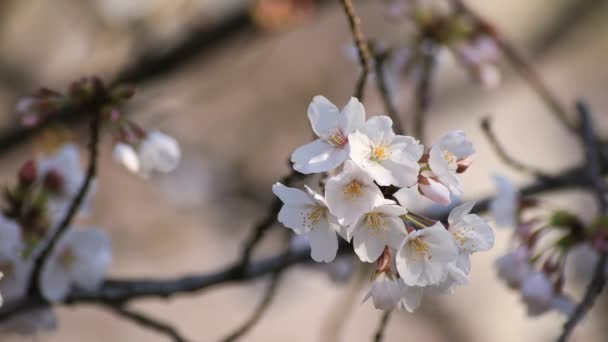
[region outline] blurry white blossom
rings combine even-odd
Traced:
[[[490,205],[490,209],[495,221],[498,226],[515,228],[517,225],[517,219],[519,196],[517,190],[509,180],[508,178],[498,175],[493,176],[497,189],[497,194],[491,202]]]
[[[105,232],[97,229],[91,229],[83,230],[73,229],[68,231],[62,236],[43,266],[39,285],[43,296],[51,302],[58,302],[63,300],[73,286],[89,290],[93,290],[99,286],[103,280],[108,267],[111,261],[111,255],[109,238]]]

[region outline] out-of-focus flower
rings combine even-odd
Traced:
[[[13,333],[25,336],[26,335],[32,335],[38,332],[47,332],[56,330],[57,326],[57,318],[54,312],[48,308],[43,308],[39,309],[33,309],[21,314],[15,315],[15,316],[0,324],[0,333]]]
[[[517,226],[518,214],[518,209],[519,195],[517,190],[509,180],[508,178],[496,174],[493,178],[498,190],[497,194],[490,204],[490,210],[498,226],[515,228]]]
[[[405,215],[407,210],[391,201],[383,198],[379,198],[372,209],[363,215],[348,228],[348,236],[353,238],[353,244],[355,252],[363,262],[372,262],[378,259],[387,245],[395,250],[400,246],[406,235],[405,225],[400,216]]]
[[[458,249],[451,235],[439,221],[432,226],[409,233],[399,249],[396,259],[397,270],[407,286],[426,286],[439,284],[447,275],[448,269],[448,265],[456,259],[458,255]]]
[[[551,308],[551,303],[554,296],[553,286],[544,272],[532,272],[525,277],[521,284],[521,292],[523,300],[527,305],[529,316],[536,316],[541,314]]]
[[[277,182],[273,187],[273,193],[283,202],[283,206],[279,212],[278,221],[288,228],[292,229],[298,235],[302,234],[308,237],[311,247],[311,255],[312,259],[318,262],[330,262],[335,258],[338,248],[338,240],[336,234],[341,228],[336,219],[330,212],[323,197],[307,187],[305,192],[295,188],[289,188]]]
[[[329,179],[325,186],[325,197],[329,208],[332,214],[337,217],[339,223],[345,226],[350,225],[365,213],[370,211],[378,200],[384,198],[380,190],[374,182],[372,177],[352,161],[347,160],[341,173]]]
[[[179,164],[181,157],[181,151],[178,143],[173,137],[156,130],[145,133],[144,138],[136,144],[129,144],[122,142],[116,143],[113,153],[114,159],[128,170],[146,177],[155,172],[168,173],[176,169]]]
[[[519,287],[524,279],[533,271],[529,263],[529,252],[527,248],[522,246],[500,257],[496,261],[496,265],[499,277],[505,281],[510,287],[515,288]]]
[[[39,285],[43,296],[51,302],[60,302],[65,298],[73,286],[89,290],[97,288],[102,282],[111,260],[110,242],[105,232],[97,229],[78,230],[72,229],[63,236],[43,266]]]
[[[297,171],[305,174],[326,172],[342,164],[348,157],[350,152],[349,135],[363,126],[365,119],[365,109],[358,99],[352,97],[347,105],[340,111],[336,106],[323,96],[315,96],[308,109],[308,115],[313,131],[320,138],[300,147],[293,152],[291,160],[294,164],[293,168]]]
[[[501,75],[497,65],[500,56],[500,52],[495,39],[486,34],[477,34],[469,39],[458,43],[454,47],[454,52],[460,56],[460,60],[476,79],[484,86],[491,89],[497,87],[500,83],[501,79]]]
[[[407,136],[395,135],[392,128],[392,120],[385,115],[369,118],[360,131],[351,134],[348,138],[351,144],[351,149],[350,153],[351,159],[370,174],[378,184],[383,186],[394,185],[400,187],[408,187],[417,183],[419,168],[418,161],[423,153],[423,146],[414,138]]]

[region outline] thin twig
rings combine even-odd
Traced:
[[[361,68],[361,72],[356,85],[354,96],[362,102],[364,95],[364,90],[368,75],[371,69],[372,57],[368,43],[361,29],[360,24],[361,20],[356,13],[352,0],[340,0],[348,19],[351,32],[358,54],[359,63]]]
[[[581,138],[584,144],[586,156],[589,186],[594,191],[600,212],[603,215],[608,214],[608,186],[602,177],[601,168],[602,164],[590,113],[588,108],[584,103],[579,101],[577,104],[577,110],[579,114],[581,126]],[[606,283],[605,272],[606,266],[608,262],[608,252],[603,250],[595,267],[592,279],[588,285],[582,300],[564,325],[562,333],[558,340],[560,342],[565,342],[578,324],[593,305],[596,299],[602,291]]]
[[[96,175],[99,150],[99,141],[101,126],[101,116],[96,109],[91,118],[89,133],[90,136],[88,146],[89,159],[87,168],[85,178],[72,201],[65,215],[56,228],[51,230],[53,234],[50,238],[48,243],[45,248],[35,260],[32,274],[32,278],[28,292],[32,295],[39,294],[38,288],[43,266],[49,256],[61,238],[70,226],[73,219],[81,207],[85,199],[91,185]]]
[[[168,324],[160,321],[147,315],[137,311],[129,309],[123,306],[109,305],[107,307],[113,312],[121,316],[130,320],[143,327],[151,329],[166,336],[170,339],[175,342],[185,342],[189,341],[184,337],[178,332],[175,328]]]
[[[434,52],[430,51],[422,54],[421,61],[421,74],[415,90],[414,109],[413,115],[414,123],[413,133],[415,137],[424,142],[424,127],[430,104],[432,88],[432,80],[436,64],[436,57]]]
[[[379,51],[374,51],[373,57],[374,61],[376,85],[383,101],[386,113],[393,121],[393,128],[396,134],[403,135],[404,131],[403,125],[397,109],[393,101],[393,94],[391,94],[386,81],[385,63],[389,57],[389,53],[387,52],[380,53]]]
[[[383,311],[378,327],[374,336],[374,342],[382,342],[385,334],[385,330],[388,324],[392,311]]]
[[[277,216],[280,210],[282,203],[275,195],[265,217],[255,224],[254,228],[250,236],[246,240],[241,254],[240,261],[241,268],[244,269],[248,266],[255,248],[262,239],[267,231],[268,231],[277,220]],[[292,171],[279,182],[287,186],[292,185],[296,180],[304,178],[305,175]]]
[[[249,319],[233,332],[221,341],[225,342],[233,342],[237,340],[242,337],[249,332],[262,317],[269,307],[273,299],[276,294],[281,277],[282,270],[274,272],[271,278],[262,300]]]
[[[560,102],[557,96],[553,93],[534,68],[504,35],[497,31],[497,29],[466,4],[464,0],[451,0],[458,10],[469,15],[477,22],[479,26],[485,28],[487,34],[490,34],[497,44],[501,51],[508,61],[549,109],[554,116],[566,129],[576,134],[578,132],[576,124],[572,123],[569,117],[569,111]]]
[[[504,147],[500,142],[497,137],[492,127],[491,119],[488,117],[482,118],[481,125],[482,131],[485,135],[488,141],[493,148],[497,156],[508,166],[520,172],[534,176],[538,178],[546,178],[550,176],[532,166],[527,165],[517,160],[509,155]]]

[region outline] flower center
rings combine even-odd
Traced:
[[[325,212],[325,208],[321,206],[315,206],[315,207],[311,209],[308,213],[304,214],[303,221],[303,225],[308,228],[312,230],[321,220],[324,216]]]
[[[357,179],[354,179],[345,186],[344,185],[343,192],[346,198],[352,199],[357,197],[361,194],[362,190],[362,186],[361,182]]]
[[[376,212],[372,212],[366,215],[366,222],[369,227],[375,230],[380,230],[384,229],[384,219],[382,215],[382,214]]]
[[[385,146],[374,146],[371,151],[370,160],[374,161],[379,162],[383,161],[389,158],[389,153],[386,148]]]
[[[447,151],[447,150],[443,152],[443,158],[451,165],[457,163],[457,159],[455,155],[449,151]]]
[[[410,241],[415,251],[426,255],[428,251],[428,246],[426,243],[426,242],[419,238],[417,238]]]
[[[340,129],[336,129],[336,132],[328,138],[325,140],[331,145],[337,147],[344,147],[348,142],[348,138],[344,135]]]

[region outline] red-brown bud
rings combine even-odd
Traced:
[[[38,173],[36,161],[32,160],[28,160],[22,166],[18,173],[18,180],[20,185],[26,187],[31,185],[36,182]]]

